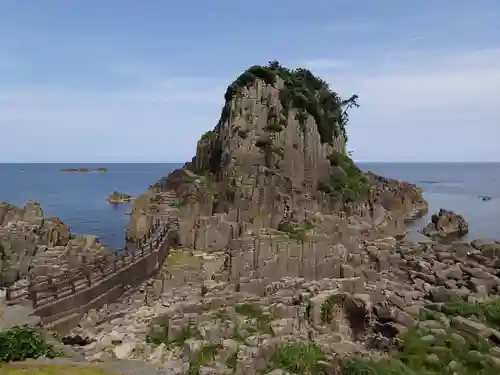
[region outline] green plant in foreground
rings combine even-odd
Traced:
[[[31,358],[37,358],[44,356],[51,358],[61,355],[54,347],[45,341],[41,333],[34,328],[26,325],[13,327],[8,330],[0,332],[0,362],[21,361]]]
[[[468,317],[475,316],[480,320],[496,328],[500,328],[500,299],[494,299],[494,300],[483,302],[474,302],[456,301],[445,303],[442,307],[442,312],[450,317],[459,316]]]
[[[209,365],[213,363],[217,354],[218,349],[220,349],[220,346],[215,344],[209,344],[205,345],[191,355],[189,363],[188,375],[196,375],[200,374],[200,367],[202,366]]]
[[[319,347],[313,344],[303,343],[290,343],[279,347],[271,358],[269,365],[269,370],[278,369],[282,369],[295,374],[303,374],[320,375],[320,364],[319,362],[325,359],[325,355]]]

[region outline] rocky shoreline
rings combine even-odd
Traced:
[[[151,213],[158,212],[160,205],[175,193],[177,207],[170,213],[179,219],[179,248],[172,250],[158,275],[138,289],[102,309],[91,310],[63,340],[75,363],[101,363],[121,372],[125,363],[143,374],[331,375],[442,374],[450,375],[497,374],[500,366],[500,243],[476,240],[469,243],[459,239],[469,230],[464,217],[442,209],[423,231],[429,238],[429,243],[406,243],[407,220],[423,215],[429,209],[418,186],[360,171],[346,153],[347,110],[356,106],[356,95],[342,101],[325,83],[304,69],[291,71],[272,61],[267,67],[251,67],[228,87],[220,120],[215,127],[200,138],[194,159],[150,187],[147,192],[134,199],[127,236],[129,242],[142,238],[151,225]]]
[[[10,286],[15,283],[24,283],[28,277],[34,278],[59,272],[63,270],[75,268],[81,265],[84,258],[86,262],[90,262],[94,259],[110,253],[109,249],[104,247],[95,236],[88,235],[84,236],[78,236],[71,233],[69,228],[57,217],[45,217],[42,208],[38,202],[28,201],[23,208],[18,207],[5,203],[0,203],[0,287]]]

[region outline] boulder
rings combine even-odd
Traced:
[[[429,237],[454,238],[460,238],[468,233],[468,224],[462,216],[452,211],[442,209],[436,214],[432,215],[431,220],[423,230],[422,233]]]

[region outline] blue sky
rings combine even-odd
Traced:
[[[496,0],[426,0],[414,1],[390,0],[277,0],[273,1],[175,0],[0,0],[0,129],[3,140],[0,149],[0,162],[152,161],[171,162],[186,161],[193,156],[199,135],[214,127],[220,113],[225,87],[248,66],[276,60],[289,67],[306,67],[329,82],[333,89],[346,96],[355,92],[359,94],[361,107],[351,114],[349,147],[358,161],[500,161],[500,1]]]

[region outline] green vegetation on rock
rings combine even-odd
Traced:
[[[290,222],[282,222],[278,224],[278,230],[287,234],[289,238],[301,243],[304,239],[307,232],[314,228],[314,224],[309,220],[305,220],[305,221],[298,225]]]
[[[44,356],[49,358],[53,358],[59,355],[53,346],[47,343],[40,332],[34,328],[24,325],[26,326],[16,326],[4,331],[0,331],[0,362],[21,361],[31,358],[38,358]]]
[[[165,344],[168,347],[182,346],[186,340],[199,337],[199,333],[195,326],[191,323],[186,326],[179,332],[173,337],[169,334],[170,328],[170,320],[168,316],[163,316],[154,328],[150,331],[146,337],[146,342],[155,345]]]
[[[342,294],[333,294],[326,299],[321,306],[321,318],[322,322],[328,324],[332,322],[333,314],[334,310],[340,307],[342,307],[345,301],[345,296]]]
[[[494,300],[483,302],[474,302],[456,301],[444,303],[441,307],[441,312],[450,317],[460,316],[465,317],[474,317],[480,321],[485,323],[497,329],[500,329],[500,299],[494,299]]]
[[[201,140],[207,140],[207,141],[212,139],[213,137],[214,139],[215,133],[215,132],[211,130],[206,132],[201,136]]]
[[[319,347],[313,344],[299,343],[291,343],[279,346],[270,361],[269,370],[278,369],[282,369],[294,374],[304,374],[319,375],[321,372],[321,361],[325,359],[325,355]]]
[[[318,190],[330,195],[337,197],[344,201],[355,201],[359,199],[368,197],[370,190],[370,185],[366,179],[362,171],[357,167],[349,156],[335,151],[333,151],[328,157],[333,170],[328,181],[318,183]]]
[[[252,334],[256,333],[267,334],[272,334],[270,323],[272,319],[269,315],[264,313],[259,306],[248,303],[243,303],[235,306],[235,311],[236,313],[254,321],[255,325],[253,330],[247,329],[254,332],[248,332]]]
[[[271,61],[268,66],[252,66],[240,75],[226,90],[225,99],[227,103],[245,87],[250,87],[259,78],[269,85],[274,85],[278,76],[284,81],[284,86],[280,91],[279,95],[282,108],[280,116],[275,117],[278,125],[285,126],[291,108],[298,110],[300,121],[304,125],[308,114],[314,118],[319,131],[322,143],[333,143],[333,138],[341,135],[347,140],[346,126],[349,120],[348,110],[353,107],[358,107],[357,101],[358,95],[352,95],[348,100],[342,100],[337,93],[331,91],[327,83],[314,75],[307,69],[300,69],[291,70],[282,66],[276,61]],[[224,108],[221,117],[221,122],[225,121],[229,115]],[[271,125],[273,129],[278,129],[276,125]]]
[[[200,374],[200,367],[212,364],[215,360],[215,356],[217,355],[217,351],[222,347],[220,345],[212,344],[206,344],[191,355],[189,363],[188,375],[196,375]]]

